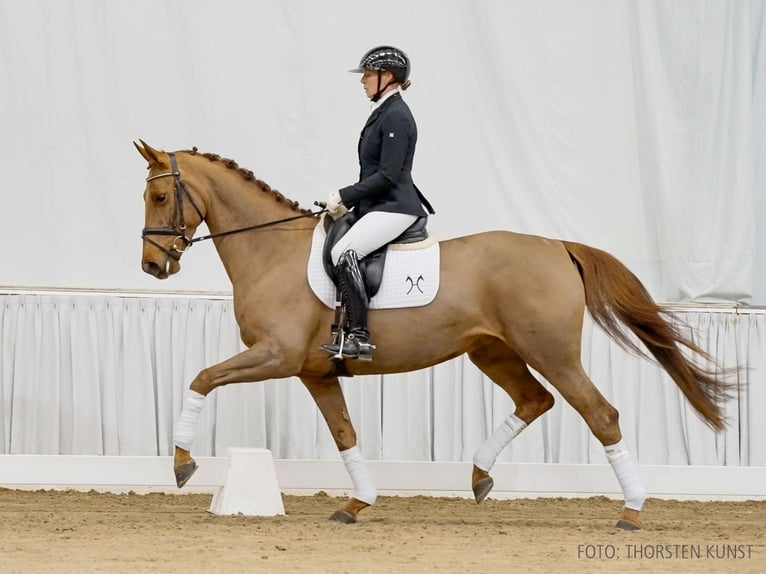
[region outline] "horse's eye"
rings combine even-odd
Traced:
[[[161,204],[165,202],[167,198],[167,195],[163,193],[154,196],[153,200],[155,204]]]

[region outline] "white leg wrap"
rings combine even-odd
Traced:
[[[481,446],[476,452],[473,459],[474,465],[485,472],[489,472],[493,466],[499,454],[527,425],[525,422],[514,414],[512,414],[503,422]]]
[[[206,396],[189,389],[184,400],[182,412],[176,425],[174,436],[174,441],[175,445],[187,451],[191,450],[199,416],[203,406]]]
[[[354,488],[354,498],[371,505],[376,502],[377,492],[367,468],[365,464],[358,446],[353,447],[340,452],[342,458],[346,468],[351,478]]]
[[[647,492],[637,473],[637,469],[630,454],[626,448],[623,440],[613,445],[605,447],[605,452],[608,460],[614,471],[623,493],[625,501],[625,507],[637,511],[641,510],[647,496]]]

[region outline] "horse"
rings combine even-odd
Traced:
[[[471,361],[512,399],[515,410],[476,452],[470,482],[476,502],[481,503],[494,486],[490,471],[497,457],[515,436],[554,405],[554,397],[531,372],[535,370],[579,413],[604,449],[622,490],[624,505],[616,526],[630,531],[641,527],[640,514],[647,493],[636,472],[635,463],[623,443],[618,412],[595,387],[581,364],[582,327],[586,309],[599,326],[627,351],[636,353],[664,368],[702,419],[717,432],[725,428],[722,402],[734,388],[727,371],[695,343],[672,312],[656,304],[640,280],[612,254],[584,244],[507,231],[489,231],[440,241],[439,290],[433,302],[419,307],[370,310],[369,325],[377,347],[373,361],[331,360],[320,347],[328,338],[335,315],[312,291],[307,280],[307,263],[314,230],[319,223],[319,213],[303,208],[230,159],[196,150],[159,151],[140,140],[134,146],[149,165],[144,193],[145,211],[141,264],[143,271],[161,280],[179,272],[181,255],[195,242],[212,238],[232,285],[235,316],[246,350],[200,372],[190,384],[174,434],[174,470],[178,487],[182,487],[198,467],[190,452],[196,424],[206,396],[221,385],[295,377],[301,379],[324,418],[351,477],[354,493],[329,519],[344,523],[356,523],[360,511],[375,503],[376,490],[357,446],[357,438],[339,382],[339,376],[400,373],[421,369],[467,354]],[[204,220],[211,234],[194,238],[195,230]]]

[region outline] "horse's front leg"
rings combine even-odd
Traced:
[[[190,453],[199,418],[207,395],[217,387],[232,383],[243,382],[252,382],[287,377],[296,372],[295,361],[292,361],[272,345],[259,344],[222,362],[201,371],[191,384],[184,399],[182,411],[175,428],[174,437],[175,450],[174,457],[174,469],[177,485],[180,489],[185,485],[197,469],[197,465]]]
[[[317,379],[301,378],[304,384],[314,399],[328,426],[339,450],[354,487],[354,496],[340,509],[331,515],[330,520],[348,524],[355,523],[359,512],[374,503],[377,496],[377,492],[357,445],[357,437],[349,416],[339,380],[335,377],[328,379]]]

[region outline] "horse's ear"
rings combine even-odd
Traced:
[[[141,139],[139,139],[140,145],[134,141],[133,144],[144,159],[148,162],[150,167],[157,167],[161,166],[166,167],[167,165],[161,158],[160,152],[154,149]]]

